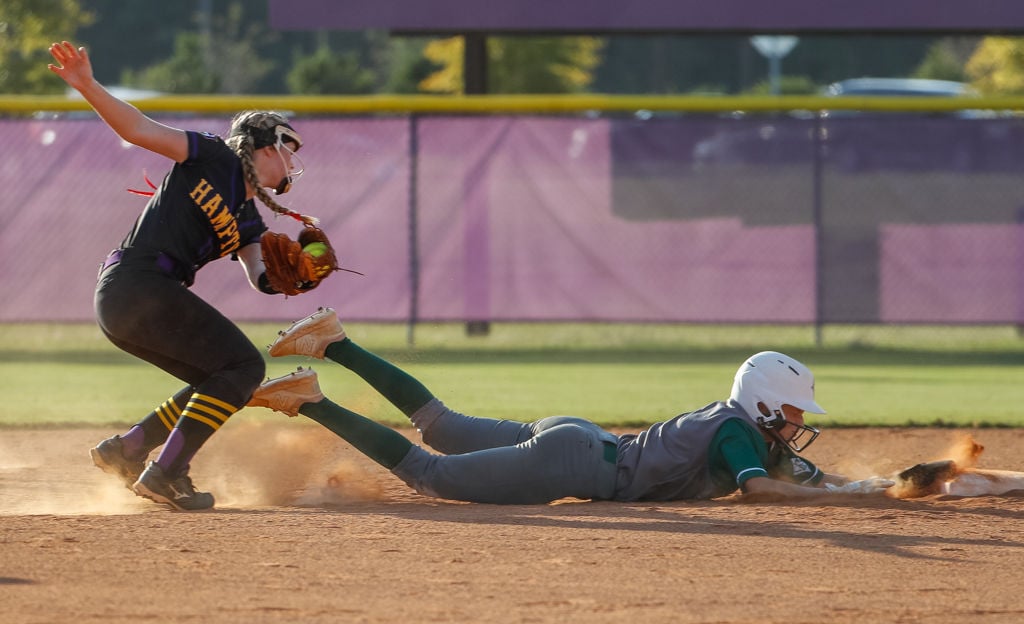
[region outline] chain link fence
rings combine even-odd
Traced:
[[[302,153],[307,171],[284,203],[319,218],[340,251],[341,263],[367,276],[338,273],[307,297],[340,308],[352,320],[416,323],[427,321],[479,322],[548,321],[739,324],[1024,325],[1024,119],[1007,115],[972,116],[929,112],[832,115],[790,112],[749,114],[568,115],[299,115],[293,123],[307,141]],[[170,169],[165,159],[124,143],[91,113],[0,119],[0,139],[5,147],[0,176],[5,193],[0,206],[0,321],[91,321],[92,289],[98,264],[127,234],[146,201],[124,189],[144,187],[143,172],[156,182]],[[309,300],[263,296],[250,289],[239,266],[225,259],[201,270],[194,288],[233,319],[286,321],[308,313]],[[176,127],[226,134],[230,115],[177,115],[157,118]],[[264,210],[270,228],[295,235],[299,225],[274,219]]]

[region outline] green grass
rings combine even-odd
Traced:
[[[414,329],[415,346],[409,347],[406,326],[352,323],[346,329],[360,344],[407,369],[450,406],[471,414],[528,421],[557,413],[584,416],[608,426],[640,426],[727,397],[736,367],[751,353],[769,348],[783,351],[807,363],[817,375],[818,400],[830,414],[811,418],[810,423],[828,426],[944,425],[949,426],[1024,426],[1024,342],[1012,327],[962,328],[825,327],[820,346],[809,327],[570,324],[495,324],[487,337],[468,337],[461,324],[423,324]],[[0,373],[6,398],[0,424],[8,426],[126,425],[134,422],[182,386],[176,379],[113,348],[92,324],[0,324]],[[302,365],[317,368],[324,392],[337,402],[385,423],[406,424],[401,416],[354,375],[333,363],[297,358],[268,361],[268,373],[274,377]],[[271,342],[281,324],[252,324],[242,326],[258,346]],[[235,418],[283,418],[264,409],[246,409]]]

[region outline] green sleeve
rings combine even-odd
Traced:
[[[770,476],[765,466],[767,455],[767,446],[758,432],[738,419],[730,419],[721,426],[712,440],[709,452],[709,463],[715,483],[724,486],[728,483],[733,489],[743,485],[749,478]]]

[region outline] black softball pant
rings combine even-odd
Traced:
[[[265,363],[260,352],[244,333],[230,320],[179,282],[154,267],[132,266],[120,263],[106,269],[100,275],[95,294],[94,305],[99,326],[108,339],[120,349],[152,364],[194,387],[196,392],[214,397],[239,408],[245,405],[264,378]]]

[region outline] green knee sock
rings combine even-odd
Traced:
[[[396,431],[340,406],[326,398],[316,403],[307,403],[302,406],[301,413],[325,427],[347,441],[364,454],[389,470],[393,468],[403,459],[413,445],[410,441]]]
[[[350,339],[346,339],[330,344],[325,351],[325,356],[351,370],[361,377],[390,402],[408,417],[434,398],[430,392],[423,384],[407,373],[389,362],[362,348]]]

